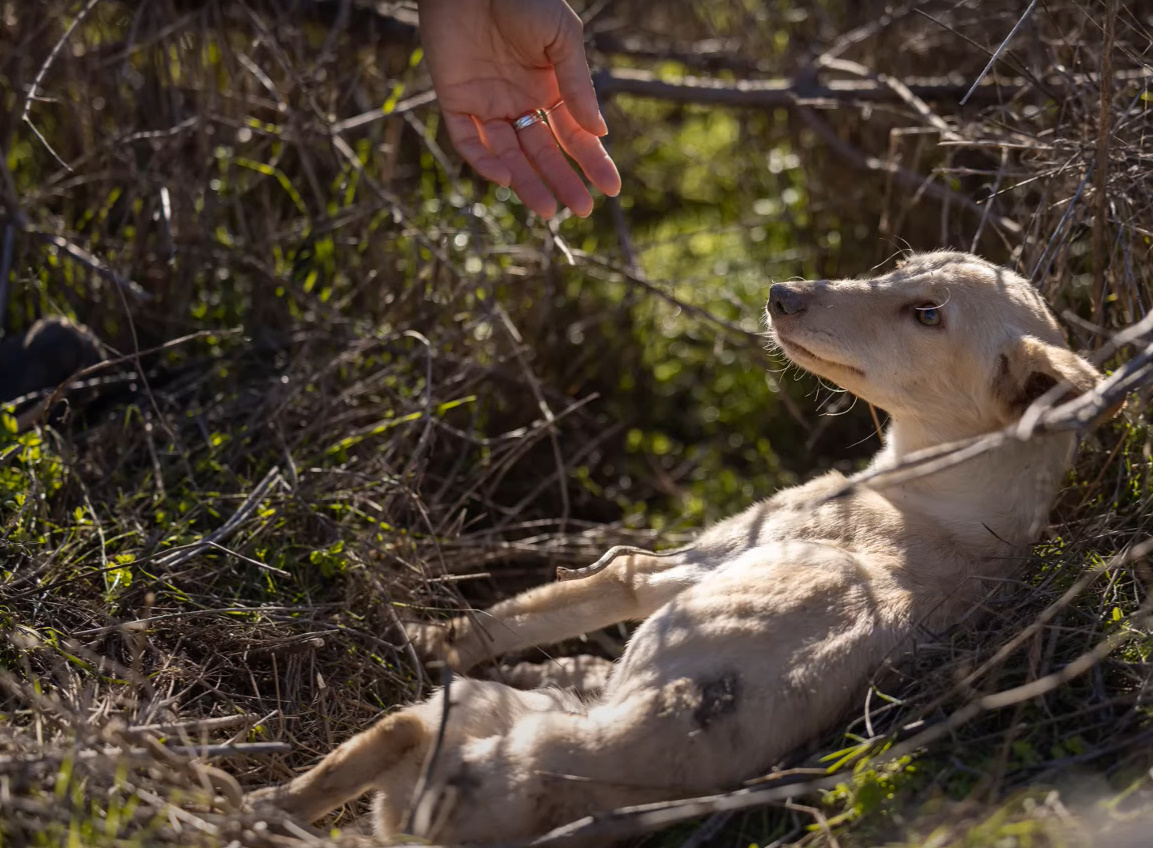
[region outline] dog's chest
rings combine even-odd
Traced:
[[[785,541],[824,541],[858,552],[889,552],[908,548],[907,537],[918,532],[919,528],[909,526],[907,518],[882,497],[873,492],[863,491],[825,501],[845,483],[845,477],[837,472],[831,472],[806,484],[784,490],[773,497],[707,529],[697,541],[696,550],[708,561],[731,556],[752,548]]]

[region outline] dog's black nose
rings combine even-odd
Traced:
[[[786,316],[798,314],[805,311],[807,298],[805,294],[784,284],[779,283],[770,286],[769,311],[772,316]]]

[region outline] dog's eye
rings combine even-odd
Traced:
[[[942,321],[941,309],[935,305],[927,305],[915,307],[915,311],[918,321],[925,326],[935,327],[940,325]]]

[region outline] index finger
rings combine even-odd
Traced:
[[[579,17],[570,8],[556,39],[546,47],[546,56],[553,64],[560,94],[567,101],[574,121],[588,132],[596,136],[604,136],[608,130],[598,105],[595,91],[592,83],[583,40],[583,26]]]

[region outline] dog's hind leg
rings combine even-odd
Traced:
[[[283,786],[259,790],[247,796],[253,804],[270,803],[308,823],[372,790],[382,791],[383,797],[377,805],[378,828],[387,836],[399,828],[413,789],[439,734],[445,713],[443,689],[424,702],[380,719],[374,726],[341,744],[315,767]],[[453,749],[468,740],[504,734],[522,717],[535,712],[575,712],[584,709],[577,697],[555,690],[520,691],[496,682],[458,679],[450,687],[450,705],[444,730],[444,749]]]
[[[446,659],[454,671],[465,672],[480,663],[516,650],[554,643],[623,621],[646,618],[699,578],[699,568],[691,561],[692,552],[687,550],[675,556],[632,554],[618,556],[596,573],[581,579],[542,585],[500,603],[485,611],[452,619],[447,628],[432,624],[417,624],[408,626],[408,633],[418,651],[430,659]]]
[[[373,788],[388,770],[399,767],[403,770],[406,763],[413,761],[419,763],[427,750],[430,730],[422,716],[409,709],[385,717],[367,730],[346,741],[325,757],[317,766],[283,786],[265,788],[252,793],[248,797],[253,804],[271,803],[303,821],[312,822]]]
[[[693,715],[701,709],[700,689],[692,680],[676,680],[656,690],[642,690],[620,701],[592,706],[586,714],[566,714],[556,710],[526,716],[503,735],[471,740],[446,752],[437,777],[413,822],[413,834],[438,844],[516,841],[598,812],[711,791],[731,781],[716,783],[716,767],[700,770],[696,766],[718,734],[727,747],[732,730],[717,708],[718,720],[705,732]],[[731,768],[720,777],[740,780],[743,775]],[[734,697],[731,690],[709,702]],[[606,844],[596,840],[577,843],[583,845]]]
[[[485,676],[523,690],[551,687],[573,690],[580,693],[596,693],[603,689],[615,664],[610,660],[590,655],[577,655],[565,657],[556,657],[540,663],[520,662],[487,670]]]

